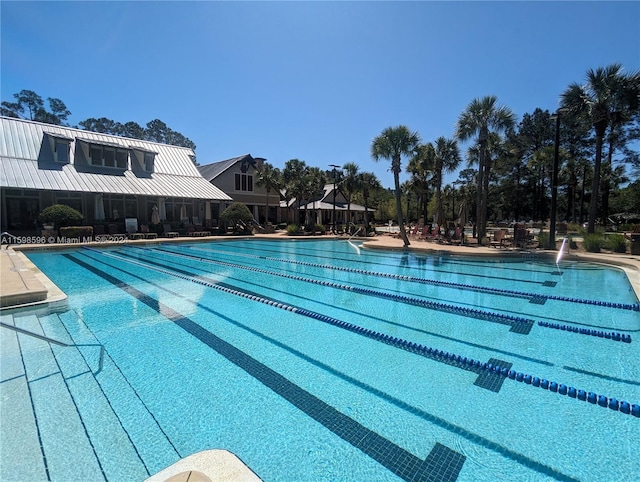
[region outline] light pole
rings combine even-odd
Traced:
[[[566,109],[560,108],[550,117],[556,121],[555,133],[554,157],[553,161],[552,188],[550,222],[550,228],[549,239],[547,249],[556,250],[556,242],[555,238],[556,230],[557,200],[559,153],[560,116]]]
[[[332,217],[333,225],[333,231],[334,237],[336,234],[336,190],[337,174],[336,169],[340,167],[340,166],[331,164],[333,165],[328,165],[333,168],[333,178],[334,182],[333,189],[333,219]]]

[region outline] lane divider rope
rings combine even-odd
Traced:
[[[315,312],[216,284],[202,277],[184,275],[141,262],[123,258],[112,253],[108,253],[92,248],[83,248],[124,262],[138,265],[144,268],[149,269],[228,293],[272,306],[320,321],[387,344],[408,352],[477,372],[485,371],[536,387],[603,407],[640,418],[640,404],[632,404],[612,398],[543,379],[510,369],[502,368],[496,364],[487,363],[472,359],[378,332]]]
[[[559,301],[600,306],[618,309],[636,311],[640,311],[640,304],[636,303],[622,303],[584,299],[547,294],[543,295],[512,290],[507,290],[461,283],[450,282],[397,274],[380,272],[354,268],[349,268],[318,263],[314,263],[267,256],[254,255],[243,253],[238,253],[219,250],[206,250],[208,252],[226,255],[230,255],[269,260],[284,263],[294,264],[325,269],[357,273],[370,276],[374,276],[445,287],[461,289],[485,293],[502,295],[515,296],[527,299],[544,298]],[[202,251],[188,245],[187,249]]]

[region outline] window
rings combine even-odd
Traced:
[[[89,160],[91,165],[96,166],[103,166],[112,168],[127,169],[128,154],[128,150],[123,148],[119,148],[111,146],[106,146],[91,144],[89,148]]]
[[[120,169],[125,169],[127,168],[128,156],[128,151],[124,149],[116,149],[115,157],[116,161],[116,167]]]
[[[55,158],[56,162],[63,163],[69,163],[69,141],[61,139],[55,139]]]
[[[153,172],[154,168],[154,163],[155,153],[145,152],[144,155],[144,167],[145,171],[149,172]]]
[[[253,176],[246,174],[241,174],[237,173],[235,176],[235,191],[248,191],[253,192]]]

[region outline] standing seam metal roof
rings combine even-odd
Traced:
[[[0,117],[0,187],[80,192],[126,194],[231,201],[230,197],[203,178],[190,157],[195,155],[192,149],[92,132],[12,118]],[[77,141],[138,150],[155,153],[154,172],[139,176],[132,170],[109,172],[108,168],[86,168],[97,172],[79,172],[74,164]],[[42,148],[48,135],[71,139],[70,163],[58,163],[43,159]],[[131,153],[129,163],[137,162]]]

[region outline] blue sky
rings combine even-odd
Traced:
[[[572,82],[583,82],[587,69],[620,62],[627,71],[640,70],[640,2],[132,2],[16,2],[1,1],[0,99],[13,102],[13,94],[25,89],[64,101],[73,114],[69,119],[71,126],[89,117],[106,117],[121,122],[135,121],[142,125],[157,118],[195,142],[198,163],[205,164],[249,153],[282,168],[287,160],[297,158],[326,170],[330,164],[357,163],[362,171],[374,172],[386,188],[394,185],[388,161],[374,162],[370,155],[371,140],[386,127],[403,124],[418,132],[426,143],[440,136],[453,137],[458,116],[472,99],[494,94],[519,117],[539,107],[553,111],[563,90]],[[449,183],[457,177],[454,173],[444,179]]]

